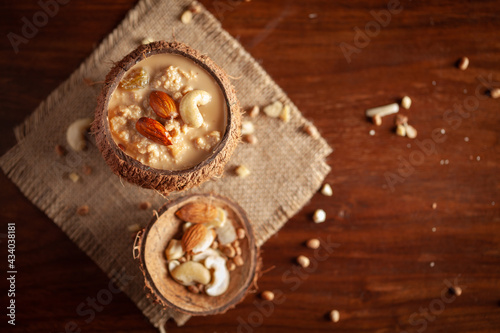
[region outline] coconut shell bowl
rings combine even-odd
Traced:
[[[192,315],[210,315],[223,313],[243,300],[256,281],[260,267],[260,261],[252,229],[244,211],[235,203],[226,198],[219,196],[204,194],[186,196],[166,204],[138,237],[134,246],[135,257],[139,258],[146,285],[153,296],[163,306]],[[225,212],[225,224],[221,227],[207,226],[209,231],[217,230],[217,235],[214,244],[201,252],[191,251],[192,246],[184,249],[186,238],[190,239],[189,231],[201,223],[192,223],[190,227],[186,229],[186,212],[188,208],[194,208],[193,204],[217,207]],[[179,271],[183,270],[182,265],[188,266],[196,261],[207,267],[210,273],[209,282],[205,281],[203,286],[199,283],[201,279],[189,284],[192,277],[188,277],[188,283],[174,279],[179,277]],[[172,239],[175,246],[176,240],[182,241],[183,258],[179,258],[180,254],[170,260],[166,259],[175,252],[170,245]],[[212,264],[216,261],[209,255],[215,251],[219,253],[220,267]],[[227,252],[227,246],[239,249],[238,254]],[[232,232],[226,232],[231,224],[238,236],[231,237]],[[229,276],[229,281],[226,286],[220,279]],[[199,260],[200,256],[208,258]]]
[[[142,187],[156,190],[165,195],[173,191],[178,191],[197,186],[213,177],[221,175],[240,138],[241,110],[233,87],[224,71],[208,57],[182,43],[159,41],[138,47],[114,66],[106,77],[103,87],[99,96],[92,129],[98,146],[106,162],[113,172],[128,181]],[[155,67],[154,59],[158,59],[159,55],[174,58],[173,66]],[[203,130],[207,131],[196,137],[191,134]],[[190,153],[201,152],[194,159]],[[206,89],[203,85],[207,83],[210,87]],[[160,160],[163,155],[165,161]]]

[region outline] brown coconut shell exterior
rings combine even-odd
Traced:
[[[113,172],[130,182],[145,188],[154,189],[165,195],[171,192],[184,190],[199,185],[212,177],[222,175],[225,167],[240,140],[241,110],[235,90],[225,72],[208,57],[182,43],[159,41],[138,47],[119,62],[115,64],[106,77],[104,85],[98,98],[92,130],[95,136],[97,145],[101,152],[106,162]],[[108,104],[110,97],[127,71],[137,63],[152,55],[169,53],[183,56],[191,60],[211,74],[220,87],[227,103],[227,124],[225,132],[219,144],[212,155],[199,164],[191,168],[183,170],[167,170],[157,169],[143,164],[124,153],[114,141],[111,135],[108,118]]]
[[[251,225],[245,213],[241,207],[227,198],[211,194],[196,194],[183,197],[164,205],[143,231],[138,243],[140,267],[145,279],[145,284],[153,299],[164,307],[195,316],[204,316],[224,313],[231,309],[244,300],[246,294],[257,291],[257,279],[261,276],[262,262],[259,250],[256,246],[255,240]],[[244,265],[230,272],[230,286],[224,294],[214,297],[202,293],[196,294],[189,292],[187,288],[174,281],[168,272],[164,253],[169,241],[173,235],[179,238],[182,221],[175,216],[175,212],[187,203],[199,201],[200,200],[223,206],[228,212],[236,228],[243,227],[246,232],[246,236],[243,240],[239,240],[244,261]],[[163,219],[161,227],[156,226],[156,222]],[[166,270],[158,272],[158,268]]]

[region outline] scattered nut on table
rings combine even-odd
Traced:
[[[380,115],[378,116],[382,117],[399,112],[399,104],[397,103],[392,103],[390,104],[378,107],[367,109],[365,113],[367,117],[371,118],[375,116],[376,115]]]
[[[326,183],[322,186],[321,190],[321,194],[322,194],[326,196],[332,196],[333,194],[333,192],[331,186],[327,183]]]
[[[494,88],[490,90],[490,96],[494,99],[496,99],[500,97],[500,88]]]
[[[310,259],[305,256],[301,255],[297,257],[297,262],[301,267],[305,268],[309,266],[310,264]]]
[[[377,126],[381,126],[382,122],[382,119],[380,115],[376,114],[372,119],[373,123]]]
[[[86,147],[85,133],[89,130],[92,122],[92,118],[84,118],[74,121],[67,129],[66,136],[68,144],[74,151],[83,151]]]
[[[237,176],[243,178],[247,177],[250,173],[250,170],[244,165],[238,165],[240,166],[236,167],[235,172]]]
[[[135,223],[136,224],[131,224],[127,226],[127,230],[130,232],[134,232],[132,233],[138,232],[141,228],[141,226],[139,224]]]
[[[74,183],[78,182],[80,178],[78,174],[73,172],[71,173],[70,173],[68,177],[70,177],[68,178],[74,182]]]
[[[287,122],[289,122],[291,116],[290,113],[290,106],[286,104],[287,105],[284,105],[280,114],[280,119],[286,123]]]
[[[406,129],[404,125],[402,124],[398,124],[396,128],[396,133],[398,136],[402,136],[402,137],[406,136]]]
[[[462,293],[462,288],[458,286],[454,286],[452,287],[451,287],[449,291],[451,292],[449,293],[455,294],[453,295],[460,296]]]
[[[325,211],[321,209],[318,209],[314,212],[313,217],[313,221],[316,223],[321,223],[326,221],[326,213]]]
[[[67,153],[65,148],[61,145],[59,144],[55,146],[55,151],[57,155],[62,157],[63,156]]]
[[[77,210],[77,214],[81,216],[83,216],[88,215],[89,211],[89,206],[87,205],[84,205],[80,206]]]
[[[281,114],[283,109],[283,105],[280,101],[276,101],[264,107],[263,111],[268,117],[275,118],[279,117]]]
[[[405,96],[402,98],[401,105],[404,109],[410,109],[412,102],[411,98],[409,96]]]
[[[320,240],[315,238],[311,239],[310,239],[306,242],[306,246],[311,249],[318,249],[320,246]]]
[[[310,124],[305,124],[303,127],[304,132],[308,134],[310,136],[314,138],[318,138],[319,136],[319,132],[317,128],[314,125]]]
[[[253,134],[248,134],[243,136],[243,140],[248,143],[253,145],[257,144],[258,140],[256,136]]]
[[[264,300],[269,301],[273,301],[275,296],[273,292],[269,291],[265,290],[267,291],[262,292],[261,294],[261,298]]]
[[[243,135],[247,135],[252,134],[255,132],[255,128],[253,123],[250,121],[243,121],[241,127],[241,134]]]
[[[147,201],[144,201],[139,204],[139,208],[142,210],[146,210],[152,207],[151,203]]]
[[[257,106],[255,106],[249,111],[248,115],[253,118],[255,118],[259,115],[260,111],[260,107],[256,105]]]
[[[340,319],[340,314],[338,310],[333,310],[331,311],[329,316],[331,321],[337,323]]]
[[[187,24],[189,24],[192,20],[193,16],[193,12],[189,10],[185,10],[187,11],[184,11],[180,18],[182,23]]]
[[[469,64],[469,58],[467,57],[461,57],[458,63],[458,68],[461,70],[466,70],[468,68]]]

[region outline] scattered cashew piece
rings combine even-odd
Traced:
[[[68,127],[66,135],[67,141],[70,147],[75,151],[81,151],[86,148],[85,133],[90,127],[92,122],[92,118],[83,118],[75,121]]]

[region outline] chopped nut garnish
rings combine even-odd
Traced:
[[[151,203],[147,201],[143,201],[145,202],[141,202],[139,205],[139,208],[142,210],[146,210],[150,208],[151,208]]]
[[[340,318],[340,314],[338,310],[332,310],[330,313],[330,319],[331,321],[336,323],[338,322]]]
[[[259,106],[255,106],[248,112],[250,113],[248,113],[250,117],[254,118],[258,116],[260,112],[260,108]]]
[[[238,266],[242,266],[244,263],[243,258],[241,256],[237,255],[233,260],[237,267]]]
[[[243,136],[243,140],[248,143],[254,145],[252,144],[257,144],[258,141],[255,135],[253,134],[248,134]]]
[[[83,173],[86,175],[91,175],[93,170],[92,169],[89,165],[84,165],[82,168]]]
[[[226,265],[228,270],[230,271],[234,271],[236,268],[236,264],[234,262],[230,261],[228,261]]]
[[[150,37],[144,37],[146,38],[142,39],[141,44],[145,45],[150,43],[154,42],[154,39]]]
[[[297,262],[301,267],[305,268],[309,266],[310,264],[310,259],[305,256],[301,255],[297,257]]]
[[[432,209],[436,209],[437,208],[437,204],[435,201],[432,205]]]
[[[67,152],[65,148],[61,145],[59,145],[59,144],[55,146],[55,151],[58,156],[64,156]]]
[[[398,136],[402,136],[402,137],[406,136],[406,129],[404,125],[402,124],[398,124],[396,128],[396,133]]]
[[[140,230],[141,228],[141,226],[140,225],[136,223],[137,224],[132,224],[127,227],[128,231],[130,232],[134,232],[134,233]]]
[[[182,14],[181,18],[181,22],[185,24],[189,24],[192,20],[193,16],[193,12],[189,11],[191,10],[187,10]]]
[[[250,174],[250,170],[245,166],[243,165],[239,165],[235,170],[236,175],[242,178],[244,178],[248,176]]]
[[[308,134],[310,136],[314,138],[318,138],[319,136],[319,132],[315,126],[311,124],[305,124],[303,128],[304,132]]]
[[[315,211],[313,217],[313,221],[316,223],[321,223],[326,221],[326,212],[323,210],[321,209],[319,209]]]
[[[244,229],[242,228],[238,228],[236,232],[237,234],[237,238],[240,239],[244,239],[246,235],[246,233]]]
[[[190,4],[189,9],[193,14],[197,14],[201,12],[201,7],[198,3],[194,2]]]
[[[236,255],[236,251],[231,245],[228,245],[224,246],[222,251],[224,254],[225,255],[230,258],[234,258]]]
[[[395,119],[395,124],[398,125],[403,125],[407,123],[408,121],[408,117],[407,117],[403,115],[398,114]]]
[[[406,136],[411,139],[413,139],[417,137],[417,130],[412,126],[408,124],[403,125],[405,126],[406,132]]]
[[[411,106],[412,102],[411,98],[409,96],[405,96],[402,98],[401,105],[403,108],[408,110]]]
[[[499,98],[500,96],[500,88],[494,88],[490,90],[490,96],[494,99]]]
[[[306,246],[311,249],[318,249],[320,246],[320,241],[317,239],[314,238],[307,241]]]
[[[382,117],[399,112],[399,107],[398,103],[394,103],[387,105],[369,109],[366,110],[366,116],[370,118],[375,116],[376,115],[380,115],[378,116]]]
[[[265,107],[264,108],[263,110],[265,114],[269,117],[276,118],[280,116],[282,112],[283,108],[283,104],[279,101],[275,101],[275,102]]]
[[[284,105],[284,107],[282,109],[279,117],[286,123],[287,122],[289,122],[291,116],[290,115],[290,106],[288,105]]]
[[[250,121],[243,121],[242,123],[241,130],[241,134],[244,135],[252,134],[255,132],[255,128],[253,123]]]
[[[462,288],[458,286],[454,286],[449,289],[449,291],[450,293],[456,295],[456,296],[460,296],[462,293]]]
[[[273,300],[275,296],[273,292],[269,291],[265,291],[261,293],[261,297],[262,299],[267,301],[271,301]]]
[[[79,181],[79,177],[80,178],[78,174],[73,172],[74,173],[70,173],[69,176],[69,178],[75,183]]]
[[[323,185],[321,189],[321,194],[322,194],[326,196],[331,196],[333,195],[333,191],[330,185],[326,183],[326,184]]]
[[[80,206],[77,210],[77,214],[81,216],[84,216],[88,214],[89,212],[89,206],[87,205],[84,205]]]
[[[459,60],[458,67],[461,70],[465,70],[467,69],[469,64],[469,60],[468,57],[463,57]]]

